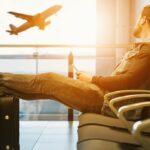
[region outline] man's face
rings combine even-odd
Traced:
[[[144,8],[142,13],[137,22],[134,29],[134,33],[133,33],[135,37],[140,38],[150,38],[150,7],[145,7],[147,8]]]

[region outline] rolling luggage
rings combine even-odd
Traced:
[[[0,150],[19,150],[19,100],[16,98],[9,96],[1,96],[0,99]]]

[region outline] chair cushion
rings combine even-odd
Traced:
[[[110,142],[102,140],[98,140],[94,139],[96,140],[90,140],[82,142],[77,145],[77,150],[121,150],[125,149],[128,150],[126,149],[131,150],[136,150],[134,149],[139,150],[143,150],[143,148],[131,145],[120,143]]]
[[[114,118],[107,116],[102,115],[93,113],[86,113],[79,116],[79,127],[87,125],[102,125],[116,127],[121,128],[125,128],[126,130],[126,126],[119,120],[120,119]],[[129,122],[132,124],[133,124],[133,122]]]
[[[112,141],[120,143],[125,143],[137,145],[140,145],[139,142],[136,141],[134,137],[130,134],[128,130],[112,127],[105,126],[99,125],[88,125],[80,127],[78,129],[78,141],[79,143],[87,140],[91,140],[96,139],[103,140]]]

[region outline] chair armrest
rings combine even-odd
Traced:
[[[109,106],[113,112],[117,115],[118,112],[114,105],[118,102],[119,102],[132,99],[137,99],[146,98],[150,98],[150,94],[136,94],[134,95],[130,95],[119,97],[113,99],[109,102]],[[134,103],[138,103],[140,102],[136,102]]]
[[[122,96],[134,94],[150,94],[150,90],[119,90],[121,91],[116,91],[105,94],[104,99],[105,101],[109,102],[111,99]]]
[[[140,102],[135,104],[131,104],[129,105],[123,106],[120,108],[119,109],[117,114],[118,118],[120,118],[126,125],[130,132],[131,131],[132,133],[132,127],[128,120],[126,118],[124,114],[126,113],[124,112],[128,112],[128,111],[137,109],[146,107],[150,107],[150,101],[148,102]],[[150,97],[150,93],[148,96]]]
[[[137,121],[136,124],[135,122],[132,128],[132,133],[135,138],[142,144],[145,150],[149,150],[150,144],[150,140],[148,136],[147,138],[143,136],[142,132],[144,131],[145,132],[147,128],[148,130],[149,128],[148,133],[150,129],[150,119],[146,119],[146,120],[141,121]]]
[[[142,121],[136,121],[138,122],[134,123],[132,130],[132,134],[136,135],[134,136],[139,136],[137,135],[141,134],[141,132],[148,128],[150,128],[150,119],[146,119]]]
[[[148,102],[140,102],[135,104],[131,104],[129,105],[123,106],[120,108],[119,108],[117,116],[120,118],[120,116],[121,116],[126,112],[132,110],[146,107],[150,107],[150,101]],[[149,94],[149,96],[150,96],[150,95]]]

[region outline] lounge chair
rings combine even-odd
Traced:
[[[78,138],[78,150],[87,150],[87,148],[90,150],[96,150],[103,149],[104,147],[108,149],[113,147],[116,149],[123,149],[123,147],[128,147],[128,149],[142,149],[142,147],[136,147],[141,145],[141,142],[136,138],[129,131],[127,129],[127,124],[123,121],[120,119],[106,116],[97,114],[87,113],[85,114],[80,115],[79,119]],[[111,108],[116,116],[118,116],[118,110],[116,109],[120,108],[120,109],[125,106],[120,106],[114,107],[117,105],[115,105],[118,99],[121,98],[126,97],[126,103],[123,104],[126,105],[129,96],[124,95],[128,95],[132,96],[132,94],[136,94],[136,96],[144,96],[143,94],[148,94],[150,97],[150,91],[148,90],[125,90],[123,91],[118,91],[106,94],[104,98],[106,102],[111,103]],[[138,99],[138,101],[129,99],[131,104],[135,103],[136,102],[140,102],[144,100]],[[128,121],[128,125],[129,123],[131,128],[135,125],[135,121]],[[95,145],[95,149],[92,148],[94,147],[89,146],[88,147],[89,143]],[[150,99],[148,96],[148,100]],[[114,104],[113,100],[115,100]],[[141,99],[146,98],[144,97]]]

